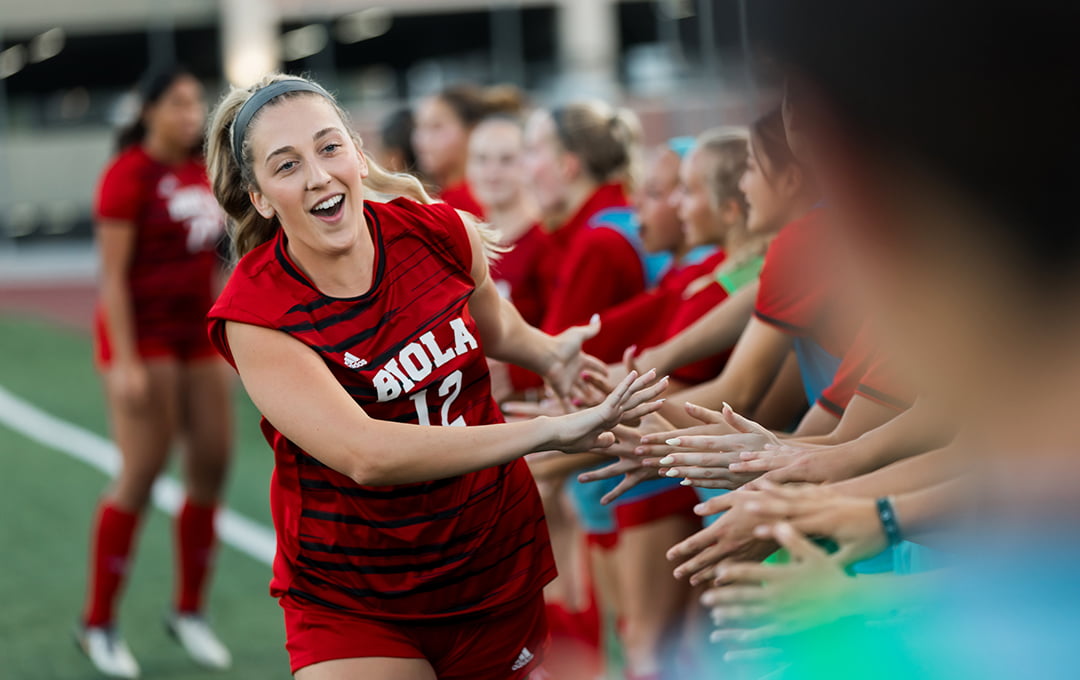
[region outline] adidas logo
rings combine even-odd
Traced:
[[[526,648],[523,648],[516,660],[512,666],[511,670],[516,671],[524,667],[534,659],[534,654]]]
[[[359,368],[367,365],[368,362],[364,359],[359,358],[347,351],[344,356],[344,362],[347,367],[353,369]]]

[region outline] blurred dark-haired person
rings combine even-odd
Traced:
[[[175,599],[166,621],[169,629],[196,663],[219,670],[230,666],[230,654],[202,618],[215,544],[214,515],[223,489],[231,444],[231,376],[205,334],[205,316],[215,297],[221,268],[217,248],[223,234],[224,216],[211,192],[201,154],[206,111],[203,87],[190,73],[177,68],[148,79],[142,86],[142,107],[137,121],[120,135],[118,152],[104,171],[96,197],[96,234],[101,262],[100,296],[96,317],[96,363],[102,375],[113,435],[122,457],[118,476],[100,502],[91,537],[89,581],[85,609],[76,632],[80,646],[100,672],[115,677],[137,677],[138,665],[116,629],[115,608],[127,574],[139,522],[150,498],[152,485],[167,462],[172,444],[183,441],[186,496],[176,519],[177,581]]]
[[[470,134],[475,126],[487,116],[497,113],[516,115],[522,112],[525,104],[524,94],[509,85],[484,88],[469,83],[449,87],[421,101],[416,110],[413,140],[419,168],[426,178],[438,188],[438,197],[455,208],[483,217],[483,206],[478,202],[467,181],[466,172]]]
[[[1074,114],[1080,102],[1080,5],[1055,1],[951,3],[917,0],[902,3],[824,2],[762,2],[770,23],[757,28],[789,73],[794,122],[808,141],[836,236],[852,254],[847,262],[898,362],[940,416],[956,424],[967,497],[957,519],[933,527],[950,556],[947,570],[894,579],[869,590],[857,579],[844,580],[839,565],[784,524],[767,529],[801,553],[792,568],[751,575],[755,585],[728,602],[761,615],[756,622],[730,618],[730,636],[743,646],[781,648],[792,675],[800,677],[1063,678],[1075,676],[1080,591],[1077,587],[1080,426],[1075,413],[1080,390],[1080,231],[1076,223],[1075,188],[1080,177],[1074,158],[1080,146]],[[880,521],[889,536],[902,538],[916,520],[899,509]],[[761,595],[783,581],[785,594],[763,607]],[[835,663],[853,649],[867,650],[854,665]],[[796,599],[802,612],[820,616],[792,618]],[[812,596],[828,592],[831,604]]]
[[[412,109],[402,108],[393,112],[383,120],[380,130],[381,145],[379,162],[388,170],[392,172],[417,172],[417,159],[412,140],[415,124]]]

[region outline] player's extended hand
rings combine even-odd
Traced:
[[[884,549],[887,544],[874,499],[844,495],[827,486],[808,484],[790,484],[781,486],[764,480],[755,485],[760,492],[746,502],[746,510],[763,518],[782,517],[800,532],[809,535],[831,537],[840,547],[834,557],[845,565],[873,555]],[[758,527],[754,534],[759,538],[768,538],[767,527]]]
[[[732,558],[749,561],[760,560],[768,556],[776,547],[774,541],[757,538],[753,531],[763,523],[762,516],[746,511],[746,502],[755,497],[755,493],[744,489],[712,498],[696,507],[695,512],[700,515],[723,512],[716,522],[672,547],[667,554],[668,560],[681,563],[674,571],[675,578],[689,578],[691,584],[696,585],[714,580],[716,567],[721,561]],[[774,522],[783,518],[773,518]]]
[[[555,448],[570,453],[582,452],[609,447],[616,442],[616,436],[610,431],[623,422],[636,420],[659,409],[663,400],[654,401],[667,387],[668,378],[657,379],[654,370],[640,376],[633,372],[623,379],[600,404],[589,408],[554,419],[558,430]]]
[[[761,526],[761,533],[776,541],[790,552],[792,562],[785,564],[764,564],[748,562],[726,562],[717,569],[717,581],[721,584],[702,595],[702,603],[710,607],[714,621],[720,628],[712,634],[713,641],[724,641],[739,647],[758,647],[778,636],[798,632],[833,619],[837,612],[837,604],[844,601],[855,580],[845,574],[839,561],[814,544],[789,523],[778,523]]]
[[[740,463],[732,465],[732,471],[766,471],[760,479],[780,484],[795,482],[822,483],[834,483],[855,477],[873,470],[873,464],[868,464],[865,456],[849,442],[844,444],[807,449],[795,448],[787,445],[760,452],[750,452],[742,454]]]
[[[559,397],[565,399],[575,396],[575,392],[583,393],[587,390],[583,378],[590,373],[602,376],[607,376],[607,366],[600,360],[582,351],[582,345],[600,332],[600,316],[595,314],[588,325],[571,327],[554,337],[553,359],[544,373],[544,378]]]

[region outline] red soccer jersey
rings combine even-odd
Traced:
[[[886,352],[879,350],[870,361],[869,366],[856,388],[855,393],[860,396],[900,412],[904,411],[911,407],[917,395],[914,389],[899,374],[896,370],[890,357]]]
[[[550,236],[538,225],[533,225],[512,244],[512,250],[502,254],[492,265],[490,271],[492,278],[502,295],[510,300],[529,324],[535,326],[540,325],[547,303],[547,287],[544,279],[543,264],[552,245]]]
[[[645,282],[641,258],[625,236],[614,229],[589,226],[593,217],[603,209],[628,207],[629,203],[621,184],[608,184],[600,187],[586,201],[569,221],[552,234],[556,245],[553,256],[559,258],[549,306],[541,328],[550,333],[558,333],[572,326],[588,323],[591,316],[632,298],[644,290]]]
[[[424,483],[380,487],[360,486],[293,444],[263,418],[262,428],[276,455],[270,502],[278,541],[271,591],[289,607],[319,606],[387,620],[451,620],[485,615],[534,595],[556,575],[542,508],[529,470],[522,460],[472,473]],[[224,329],[226,319],[272,328],[288,334],[317,352],[340,383],[372,419],[424,425],[478,425],[503,422],[491,395],[487,366],[467,303],[474,288],[468,237],[457,213],[445,204],[425,206],[404,198],[387,203],[366,202],[365,214],[375,245],[375,271],[370,292],[344,300],[323,295],[289,259],[283,233],[244,256],[209,316],[211,338],[227,360],[232,360]]]
[[[473,194],[468,184],[463,182],[447,187],[441,191],[439,196],[444,202],[453,207],[476,216],[482,219],[485,211]]]
[[[140,146],[134,145],[119,153],[106,169],[100,181],[94,208],[98,220],[118,220],[133,223],[135,230],[135,246],[129,274],[136,334],[183,332],[204,325],[206,313],[213,301],[214,274],[218,266],[216,247],[224,231],[224,216],[211,191],[203,162],[194,158],[174,166],[156,161]]]
[[[851,346],[844,355],[830,385],[823,390],[818,400],[820,405],[837,418],[841,418],[854,395],[857,387],[867,371],[877,351],[877,345],[868,325],[864,324],[860,329]]]
[[[726,257],[723,251],[718,250],[701,262],[675,268],[667,272],[656,288],[601,313],[601,333],[590,343],[590,350],[603,360],[609,362],[620,361],[625,348],[635,344],[641,350],[654,346],[676,335],[726,298],[728,293],[714,280],[688,296],[687,289],[704,276],[710,277],[716,268]],[[698,383],[716,376],[727,357],[725,353],[679,369],[673,376],[684,382]]]
[[[790,335],[810,338],[833,357],[842,358],[850,346],[858,329],[859,321],[846,304],[847,299],[834,264],[835,251],[830,242],[830,234],[821,209],[815,209],[802,218],[785,226],[769,245],[761,275],[754,316]]]

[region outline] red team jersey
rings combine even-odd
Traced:
[[[151,158],[141,146],[135,145],[121,151],[106,169],[100,181],[95,206],[95,215],[99,221],[120,221],[133,223],[135,231],[135,245],[129,275],[136,334],[140,336],[182,337],[194,333],[205,339],[205,314],[213,302],[215,274],[218,267],[217,245],[224,231],[224,216],[211,191],[203,162],[195,158],[176,165],[165,164]]]
[[[455,208],[469,213],[482,219],[484,216],[484,210],[474,195],[469,185],[465,182],[460,183],[447,187],[441,192],[439,198],[449,205]]]
[[[815,209],[803,217],[785,226],[770,244],[759,280],[760,284],[753,316],[787,334],[810,341],[834,359],[840,369],[836,370],[830,384],[826,384],[819,400],[823,407],[839,417],[854,394],[855,387],[866,366],[853,356],[845,366],[841,363],[852,346],[861,322],[849,304],[833,260],[834,250],[829,243],[830,235],[822,209]]]
[[[568,222],[551,234],[554,245],[552,256],[558,263],[548,271],[553,270],[550,304],[541,327],[546,332],[554,334],[576,325],[587,324],[591,316],[631,298],[643,291],[645,286],[644,272],[640,256],[624,235],[614,229],[590,226],[591,218],[606,208],[625,208],[630,204],[621,185],[613,183],[600,186]]]
[[[678,334],[727,298],[727,291],[713,279],[714,270],[727,259],[723,250],[718,250],[700,262],[673,268],[664,275],[657,287],[602,313],[600,334],[590,342],[590,350],[599,358],[609,363],[620,361],[627,346],[634,343],[639,351],[659,344]],[[719,354],[680,368],[672,373],[672,377],[685,383],[696,384],[711,379],[720,373],[730,352],[723,352]],[[704,276],[710,277],[710,282],[689,295],[688,288]]]
[[[538,225],[533,225],[512,244],[512,250],[502,254],[491,266],[491,276],[502,296],[508,298],[515,306],[527,323],[533,326],[540,326],[548,300],[548,292],[542,268],[545,259],[553,246],[549,235]]]
[[[361,486],[323,464],[282,435],[264,417],[262,429],[276,456],[270,501],[278,542],[271,591],[286,607],[313,608],[389,621],[454,621],[483,616],[514,607],[534,596],[556,575],[541,503],[529,470],[522,460],[451,478],[422,483],[381,487]],[[342,300],[323,295],[289,259],[283,232],[243,257],[209,316],[211,339],[231,363],[224,322],[229,320],[278,329],[317,351],[346,392],[374,419],[424,425],[479,425],[503,422],[491,395],[487,365],[467,303],[474,289],[471,252],[466,231],[456,211],[444,204],[425,206],[404,198],[387,203],[366,202],[365,215],[376,247],[372,288],[362,296]]]

